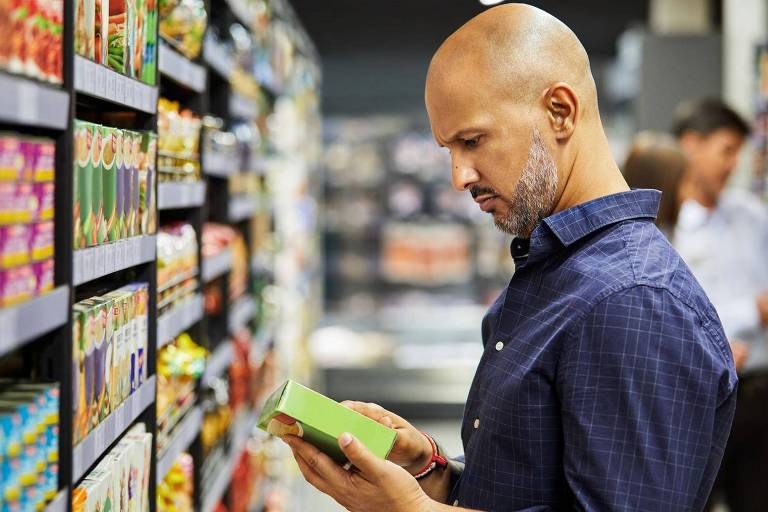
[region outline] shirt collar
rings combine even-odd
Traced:
[[[545,259],[561,247],[567,247],[604,227],[629,219],[655,219],[658,210],[661,192],[647,189],[638,189],[601,197],[572,207],[545,218],[532,234],[528,246],[526,264]],[[511,252],[516,259],[516,264],[521,251],[515,250],[516,244],[520,245],[520,239],[514,239]]]

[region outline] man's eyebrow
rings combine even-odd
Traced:
[[[475,134],[479,133],[483,131],[480,127],[469,127],[460,130],[456,132],[446,140],[446,143],[450,143],[455,141],[459,139],[466,138],[466,135],[471,134]]]

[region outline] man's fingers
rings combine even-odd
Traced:
[[[294,457],[305,480],[321,492],[326,493],[327,494],[330,489],[328,485],[320,474],[299,454],[294,451]]]
[[[314,446],[297,437],[288,435],[283,439],[291,448],[296,456],[301,457],[306,464],[310,468],[324,479],[334,484],[338,484],[340,480],[345,478],[349,475],[344,470],[329,457]]]
[[[379,405],[374,403],[367,403],[352,401],[343,401],[341,404],[357,412],[390,428],[395,428],[395,422],[394,415]]]
[[[344,433],[339,438],[339,446],[352,464],[360,471],[362,476],[367,480],[376,480],[382,471],[382,466],[388,462],[382,460],[377,457],[366,447],[362,443],[349,433]]]

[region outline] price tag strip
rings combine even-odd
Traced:
[[[103,245],[75,251],[73,264],[74,282],[76,286],[107,275],[122,270],[154,260],[156,252],[156,235],[145,235]]]

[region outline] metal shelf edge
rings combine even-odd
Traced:
[[[194,441],[200,431],[203,417],[201,406],[196,406],[190,410],[180,424],[175,427],[176,431],[173,438],[162,457],[157,460],[156,481],[158,485],[162,482],[164,478],[179,455],[185,451]]]
[[[110,243],[74,251],[73,264],[73,284],[77,286],[119,271],[155,260],[156,250],[156,235],[142,235],[126,239],[118,240]]]
[[[206,182],[199,182],[197,183],[158,183],[158,202],[157,206],[159,210],[165,210],[185,208],[192,208],[202,206],[206,198]]]
[[[199,321],[203,316],[203,302],[202,295],[198,293],[185,300],[183,304],[177,306],[158,318],[157,336],[158,348],[162,347],[170,342],[178,335]]]
[[[206,68],[192,61],[163,41],[159,43],[159,69],[162,74],[189,89],[196,92],[201,93],[205,91],[207,84],[207,72]]]
[[[63,130],[67,128],[68,122],[70,96],[65,90],[59,89],[54,84],[46,84],[27,77],[4,73],[0,73],[0,89],[3,93],[0,97],[0,120],[9,123]]]
[[[202,264],[202,276],[203,282],[207,283],[229,271],[232,265],[232,255],[230,249],[226,249],[220,253],[211,257],[204,258]]]
[[[22,346],[30,341],[67,323],[69,306],[69,287],[61,286],[45,294],[10,308],[0,309],[0,357]]]

